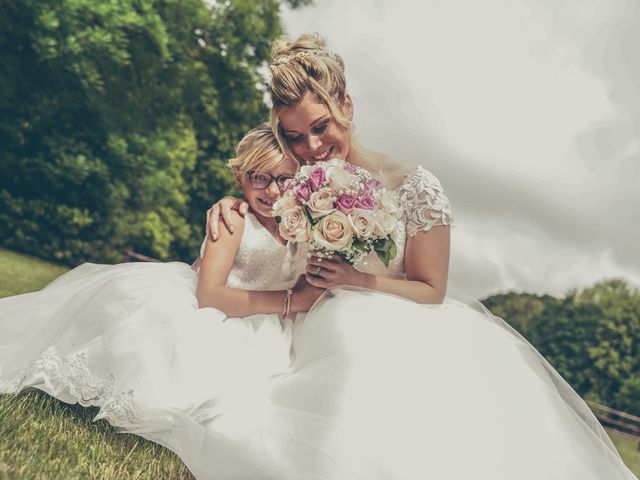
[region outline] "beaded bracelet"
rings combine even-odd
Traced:
[[[283,312],[279,317],[280,321],[281,320],[287,319],[290,312],[290,308],[291,296],[293,291],[290,287],[286,290],[283,307]]]

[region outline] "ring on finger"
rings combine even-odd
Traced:
[[[322,269],[322,267],[318,266],[316,268],[316,275],[317,277],[320,273]]]

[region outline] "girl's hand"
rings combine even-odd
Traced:
[[[325,292],[325,288],[320,288],[312,285],[307,281],[304,275],[301,275],[292,289],[291,303],[291,312],[305,312],[309,311],[317,299]]]
[[[371,288],[371,275],[359,271],[343,259],[340,255],[334,254],[328,257],[320,257],[312,252],[307,260],[306,277],[307,281],[312,285],[323,288],[331,288],[340,285],[349,285],[367,288]]]
[[[224,197],[213,205],[207,212],[207,233],[213,242],[219,238],[219,225],[220,215],[222,215],[223,222],[229,233],[234,233],[234,228],[233,222],[230,211],[235,209],[242,217],[247,213],[249,206],[245,200],[232,197]]]

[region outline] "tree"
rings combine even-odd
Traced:
[[[502,318],[526,338],[529,333],[529,325],[535,318],[541,314],[547,304],[554,301],[553,297],[546,295],[542,296],[526,293],[506,292],[508,293],[494,295],[489,297],[482,302],[493,314]]]
[[[629,381],[640,376],[640,292],[619,278],[596,283],[595,285],[573,294],[575,303],[581,305],[593,305],[598,307],[602,312],[595,334],[594,344],[589,348],[589,354],[594,364],[594,383],[593,388],[603,400],[614,406],[619,406],[618,395],[622,395],[619,401],[628,406],[632,404],[628,397],[638,384]],[[622,386],[626,385],[623,393]]]
[[[631,413],[637,416],[640,416],[640,377],[634,376],[626,379],[623,383],[616,397],[615,406],[620,409]]]
[[[544,310],[531,324],[529,332],[529,340],[579,394],[583,396],[592,391],[594,379],[593,361],[589,354],[590,347],[594,344],[595,334],[602,312],[596,305],[576,305],[570,297],[551,303],[547,303]]]
[[[621,279],[601,281],[588,288],[570,291],[564,298],[540,297],[529,294],[508,293],[490,297],[484,302],[495,314],[502,316],[521,332],[550,362],[580,395],[618,408],[640,412],[640,340],[640,292]]]
[[[210,5],[201,0],[164,1],[154,0],[123,0],[115,3],[96,0],[16,0],[0,3],[0,172],[0,237],[3,246],[73,265],[85,261],[119,261],[125,245],[164,259],[192,259],[203,236],[204,212],[213,200],[233,189],[232,177],[224,165],[242,134],[267,117],[259,70],[268,59],[271,41],[280,31],[277,1],[234,0]]]

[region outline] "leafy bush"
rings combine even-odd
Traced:
[[[551,297],[537,298],[529,294],[508,293],[490,297],[483,302],[496,314],[502,316],[514,326],[539,350],[581,396],[640,415],[640,292],[622,280],[616,279],[600,282],[588,288],[571,291],[562,300]]]
[[[72,265],[85,261],[119,261],[126,246],[163,259],[192,259],[203,236],[204,212],[215,199],[233,190],[232,177],[224,165],[240,136],[267,116],[259,69],[268,58],[271,41],[280,31],[279,2],[238,0],[228,2],[136,0],[105,2],[98,0],[18,0],[0,3],[0,151],[0,240],[2,246]]]

